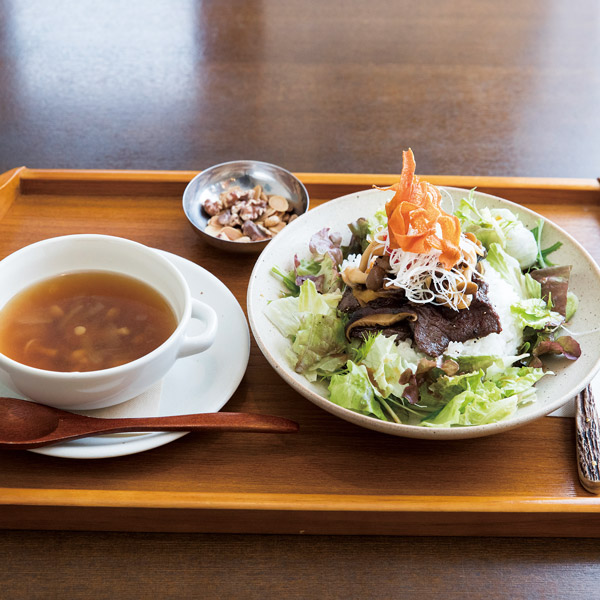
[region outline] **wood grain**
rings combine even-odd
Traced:
[[[576,398],[576,435],[578,470],[581,484],[589,491],[595,494],[600,494],[600,423],[597,408],[591,386],[587,386]]]
[[[423,0],[417,3],[351,0],[341,3],[312,0],[212,0],[172,3],[106,0],[100,9],[92,2],[30,0],[27,10],[18,0],[0,0],[0,172],[21,165],[38,168],[155,169],[197,170],[232,159],[257,158],[300,172],[398,173],[402,149],[413,147],[419,172],[433,174],[560,177],[598,177],[600,124],[597,107],[600,102],[598,4],[592,0],[506,0],[501,2]]]
[[[142,597],[173,599],[201,597],[205,599],[324,598],[335,600],[397,598],[442,600],[461,598],[471,599],[566,600],[595,599],[600,570],[600,551],[597,539],[549,539],[364,536],[153,534],[149,533],[0,531],[0,557],[3,567],[3,596],[7,598],[113,598],[137,600]]]
[[[15,167],[168,170],[191,173],[222,161],[250,157],[270,161],[301,173],[398,173],[401,149],[414,148],[420,173],[498,176],[597,178],[600,157],[597,1],[544,0],[391,2],[383,0],[328,3],[317,0],[158,2],[0,0],[0,172]],[[44,531],[0,531],[3,596],[9,598],[186,598],[201,595],[205,598],[453,598],[576,599],[596,596],[600,559],[597,539],[352,537],[51,532],[46,529],[62,525],[41,513],[35,518]],[[248,471],[251,459],[234,468],[230,454],[214,458],[229,447],[228,439],[187,438],[149,453],[149,463],[136,456],[84,464],[26,455],[0,462],[0,485],[69,490],[111,488],[126,492],[142,487],[166,492],[191,486],[201,492],[221,469],[238,495],[268,468]],[[10,210],[10,227],[0,224],[2,253],[49,234],[87,230],[89,214],[97,218],[96,228],[159,244],[210,267],[234,287],[243,281],[181,226],[177,211],[183,178],[156,197],[145,187],[146,198],[128,194],[137,184],[121,187],[121,206],[112,225],[101,191],[83,205],[65,199],[59,213],[51,198],[35,197],[26,208],[16,205]],[[543,469],[548,468],[550,489],[575,499],[587,494],[575,480],[572,421],[554,418],[547,431],[534,428],[536,468],[525,461],[529,449],[524,433],[508,467],[492,470],[478,478],[462,469],[455,483],[448,473],[441,482],[459,494],[493,476],[500,481],[496,494],[510,487],[510,473],[518,472],[524,488],[532,475],[533,493],[543,492]],[[298,461],[278,448],[249,446],[249,454],[274,453],[272,491],[307,468],[307,478],[323,478],[321,491],[360,487],[325,453],[350,446],[343,438],[357,430],[336,431],[333,419],[317,426],[321,417],[301,398],[293,396],[277,407],[301,416],[305,427],[334,433],[323,452],[311,447],[320,436],[309,437],[307,461]],[[593,204],[558,206],[543,197],[540,209],[576,234],[583,230],[597,258],[599,212]],[[370,475],[367,447],[352,456],[363,461],[368,490],[416,488],[393,459]],[[256,358],[233,405],[259,406],[258,393],[275,390],[259,379],[267,364]],[[425,458],[424,468],[436,467],[429,448],[419,445],[393,450],[392,458]],[[468,459],[480,446],[461,453],[451,446],[436,451],[446,468],[453,458]],[[483,445],[483,464],[494,467],[492,443]],[[374,452],[392,448],[369,437]],[[322,199],[342,195],[337,184]],[[16,507],[12,523],[26,522]],[[127,226],[118,223],[119,214],[131,219]]]
[[[397,438],[365,430],[327,414],[288,388],[276,375],[253,342],[247,374],[227,406],[227,411],[266,412],[291,418],[301,425],[301,434],[294,436],[256,436],[240,434],[191,434],[167,446],[141,454],[97,461],[91,470],[86,463],[29,454],[7,454],[0,463],[0,527],[168,531],[286,533],[292,532],[433,535],[483,535],[600,536],[600,503],[578,484],[572,420],[548,417],[499,436],[458,442],[438,442]],[[250,255],[224,255],[202,242],[184,218],[180,194],[172,195],[173,186],[184,186],[191,173],[66,172],[25,170],[21,174],[23,184],[0,223],[0,257],[22,246],[53,235],[83,232],[119,235],[179,254],[207,268],[227,285],[245,310],[246,285],[254,260]],[[600,258],[594,241],[600,236],[600,192],[595,182],[482,179],[477,183],[492,192],[499,189],[557,221],[573,233]],[[350,177],[304,174],[316,206],[344,186],[365,186],[368,174]],[[539,197],[528,202],[533,190]],[[467,188],[474,182],[462,179]]]

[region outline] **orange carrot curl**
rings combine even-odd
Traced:
[[[438,188],[425,181],[421,181],[415,174],[416,163],[411,149],[403,152],[403,165],[400,181],[389,188],[395,191],[394,197],[385,206],[388,219],[389,248],[394,249],[399,248],[407,252],[428,254],[433,250],[441,251],[439,261],[448,271],[462,258],[459,246],[461,233],[460,223],[457,217],[445,212],[441,207],[441,194]]]

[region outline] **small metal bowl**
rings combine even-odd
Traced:
[[[239,242],[218,238],[204,231],[210,218],[203,208],[206,199],[217,200],[223,191],[236,185],[245,190],[250,190],[259,184],[267,195],[279,195],[287,199],[295,214],[302,216],[309,209],[309,198],[305,187],[292,173],[278,166],[264,162],[249,160],[240,160],[215,165],[201,172],[190,181],[183,194],[183,209],[190,223],[204,241],[214,247],[228,251],[247,253],[261,252],[270,240]]]

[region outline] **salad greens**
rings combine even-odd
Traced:
[[[455,214],[460,218],[463,232],[472,232],[489,251],[490,244],[497,244],[511,256],[517,260],[521,269],[532,267],[538,258],[539,242],[533,233],[527,229],[514,213],[505,208],[499,208],[477,207],[474,200],[474,190],[471,190],[469,198],[462,200],[458,209]]]
[[[378,232],[386,225],[386,211],[380,210],[349,225],[351,239],[347,246],[341,245],[341,236],[323,228],[310,241],[310,256],[302,259],[294,258],[293,270],[285,274],[277,266],[271,270],[287,289],[286,295],[269,303],[265,315],[290,342],[287,355],[290,364],[310,382],[324,381],[331,401],[345,408],[386,421],[432,427],[456,427],[489,424],[508,418],[522,405],[535,401],[535,383],[546,374],[539,356],[549,353],[576,360],[580,352],[578,343],[569,335],[558,335],[563,325],[576,312],[577,299],[558,276],[565,314],[555,311],[556,285],[550,292],[546,282],[558,280],[555,272],[545,278],[535,276],[551,265],[546,257],[560,247],[560,242],[541,250],[542,221],[532,232],[510,210],[477,207],[472,191],[455,213],[464,231],[474,234],[487,251],[484,263],[514,290],[515,300],[509,307],[513,325],[522,341],[513,356],[491,355],[447,354],[434,359],[417,350],[410,341],[373,333],[360,340],[349,341],[345,335],[346,316],[337,309],[345,287],[339,268],[348,261],[357,261]]]

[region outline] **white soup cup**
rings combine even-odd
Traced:
[[[112,236],[92,234],[78,234],[47,239],[22,248],[0,261],[0,311],[12,297],[38,282],[64,273],[82,271],[107,271],[130,276],[150,285],[163,296],[171,307],[177,319],[177,327],[170,337],[155,350],[131,362],[107,369],[85,372],[61,372],[39,369],[18,362],[0,353],[0,368],[11,378],[2,377],[5,382],[26,397],[41,403],[68,410],[85,410],[101,408],[122,403],[142,393],[165,376],[177,359],[207,350],[215,339],[217,328],[217,315],[210,306],[192,297],[184,277],[170,261],[154,249],[126,239]],[[199,335],[190,336],[185,332],[191,319],[198,319],[205,325]]]

